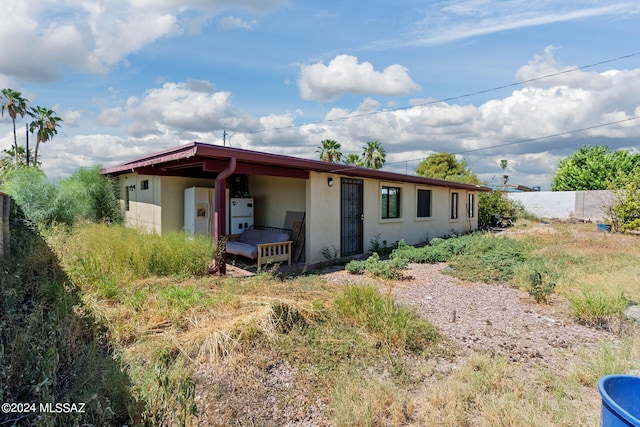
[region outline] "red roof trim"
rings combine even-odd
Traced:
[[[192,143],[156,153],[118,165],[102,169],[101,173],[107,175],[118,175],[124,173],[135,172],[136,169],[153,166],[160,168],[162,164],[192,157],[199,157],[203,159],[228,159],[235,157],[238,163],[277,166],[281,168],[339,174],[343,175],[384,180],[479,191],[491,191],[488,187],[409,175],[392,172],[325,162],[282,155],[260,152],[237,148],[219,146],[197,142]]]

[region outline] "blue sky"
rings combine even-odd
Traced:
[[[220,145],[224,129],[230,136],[231,146],[316,159],[316,149],[324,138],[340,141],[343,153],[359,153],[367,141],[379,140],[387,151],[387,170],[412,173],[420,160],[437,151],[458,153],[480,177],[488,183],[501,180],[500,159],[508,160],[507,174],[512,183],[548,188],[558,162],[584,144],[602,144],[614,149],[640,150],[640,45],[640,4],[633,0],[536,1],[513,0],[421,1],[417,0],[304,2],[289,0],[105,0],[97,3],[77,0],[15,0],[4,6],[0,19],[0,88],[19,90],[32,104],[53,108],[64,120],[57,136],[40,148],[40,159],[49,178],[66,177],[80,167],[107,166],[195,140]],[[0,149],[9,148],[13,140],[11,123],[6,114],[0,121]],[[24,121],[19,121],[19,142],[24,141]]]

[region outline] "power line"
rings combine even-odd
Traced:
[[[464,154],[474,152],[482,151],[519,144],[554,138],[566,135],[583,132],[594,129],[615,125],[640,119],[640,116],[635,116],[629,118],[590,126],[549,135],[504,143],[485,147],[460,151],[451,154]],[[400,161],[384,163],[384,166],[418,161],[421,161],[425,158],[421,157],[416,159],[408,159]]]
[[[584,132],[590,130],[609,126],[635,120],[640,119],[640,115],[620,120],[586,127],[574,130],[562,132],[554,134],[539,137],[516,141],[485,147],[480,148],[460,151],[453,154],[463,154],[467,153],[480,151],[497,148],[529,142],[533,142],[545,139],[548,139],[571,134],[574,133]]]
[[[518,82],[515,82],[469,93],[411,105],[364,113],[330,119],[314,121],[305,123],[252,131],[239,131],[235,133],[254,134],[298,128],[304,126],[325,124],[338,122],[381,114],[418,108],[445,102],[448,102],[471,97],[522,85],[529,83],[543,80],[578,71],[634,57],[640,55],[640,52],[636,52],[628,54],[586,65],[575,67],[565,70],[533,78]]]

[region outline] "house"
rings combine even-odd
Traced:
[[[153,154],[102,170],[103,174],[117,178],[121,191],[126,225],[145,228],[158,233],[184,229],[192,213],[184,207],[186,190],[193,187],[207,188],[213,200],[198,207],[195,213],[207,222],[206,232],[217,239],[229,234],[229,200],[233,197],[251,197],[253,207],[253,223],[261,225],[282,228],[293,212],[298,227],[297,238],[302,241],[296,261],[312,264],[324,261],[328,249],[340,256],[361,254],[368,250],[372,242],[390,245],[402,239],[408,244],[417,244],[442,235],[477,230],[478,193],[491,190],[485,187],[313,160],[194,142],[189,144]]]

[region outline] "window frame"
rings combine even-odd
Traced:
[[[459,192],[451,192],[450,195],[450,219],[451,221],[455,221],[459,220]]]
[[[475,210],[476,212],[475,205],[475,194],[473,193],[469,193],[468,196],[468,207],[467,212],[468,218],[475,218]]]
[[[422,188],[418,187],[416,190],[416,220],[425,220],[433,218],[433,190],[430,188]],[[421,209],[420,196],[421,192],[428,192],[428,215],[421,215]]]
[[[402,211],[401,207],[402,197],[402,187],[389,185],[381,184],[380,189],[380,214],[381,220],[397,220],[402,219]],[[389,212],[392,205],[390,202],[391,198],[390,190],[396,190],[394,195],[397,200],[395,206],[396,207],[395,212]],[[386,191],[386,213],[385,210],[385,189]],[[397,216],[390,216],[394,214]]]

